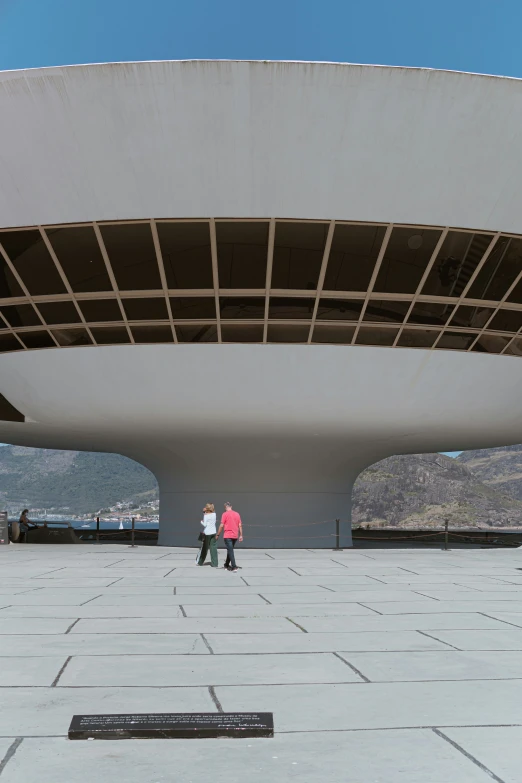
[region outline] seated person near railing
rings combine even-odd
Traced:
[[[27,532],[32,529],[38,529],[38,525],[30,521],[28,517],[29,509],[24,509],[21,514],[19,520],[19,535],[18,540],[23,543],[26,539]]]

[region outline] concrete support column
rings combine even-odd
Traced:
[[[345,492],[309,492],[304,486],[302,492],[245,492],[237,491],[230,493],[204,491],[180,492],[163,480],[160,484],[160,513],[159,544],[165,546],[196,546],[201,510],[207,501],[214,503],[219,522],[225,500],[229,501],[240,514],[244,525],[244,547],[332,549],[335,545],[335,519],[341,519],[341,547],[352,547],[351,526],[351,482],[344,488]]]

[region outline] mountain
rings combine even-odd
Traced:
[[[508,448],[466,452],[455,459],[439,454],[406,455],[387,458],[363,471],[354,487],[353,523],[410,527],[440,527],[447,517],[451,526],[522,527],[522,445]],[[0,448],[0,506],[14,515],[26,506],[33,512],[50,512],[75,515],[91,515],[122,502],[138,505],[159,499],[156,479],[146,468],[131,460],[116,454],[56,451],[52,450],[6,446]]]
[[[459,459],[455,459],[439,454],[391,456],[362,471],[355,485],[353,500],[353,522],[363,524],[383,524],[405,527],[441,526],[447,517],[451,527],[459,525],[464,527],[522,526],[522,502],[514,497],[504,493],[501,489],[481,481],[479,476]]]
[[[484,483],[517,499],[522,501],[522,445],[516,445],[507,447],[464,452],[456,459],[467,468]]]
[[[157,497],[157,484],[153,475],[141,465],[117,454],[51,450],[10,446],[0,447],[0,505],[11,513],[18,513],[24,506],[34,510],[44,510],[68,514],[92,514],[101,509],[109,507],[122,500],[139,502]]]

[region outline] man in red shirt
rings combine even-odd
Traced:
[[[237,572],[238,568],[235,561],[234,548],[238,538],[241,543],[243,540],[242,525],[240,514],[233,510],[230,501],[224,504],[225,510],[222,516],[220,526],[216,538],[217,541],[221,533],[224,529],[224,540],[227,551],[227,557],[224,566],[225,569]]]

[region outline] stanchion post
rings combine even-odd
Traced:
[[[96,541],[99,542],[100,521],[100,520],[99,516],[97,516],[96,521]]]
[[[337,519],[335,520],[336,526],[336,534],[335,532],[336,540],[336,545],[333,550],[334,551],[343,551],[340,546],[340,521],[341,520]]]
[[[449,532],[449,521],[447,518],[445,521],[445,539],[444,550],[446,551],[448,550]]]
[[[131,547],[135,547],[135,519],[136,518],[132,517],[132,521],[131,540]]]

